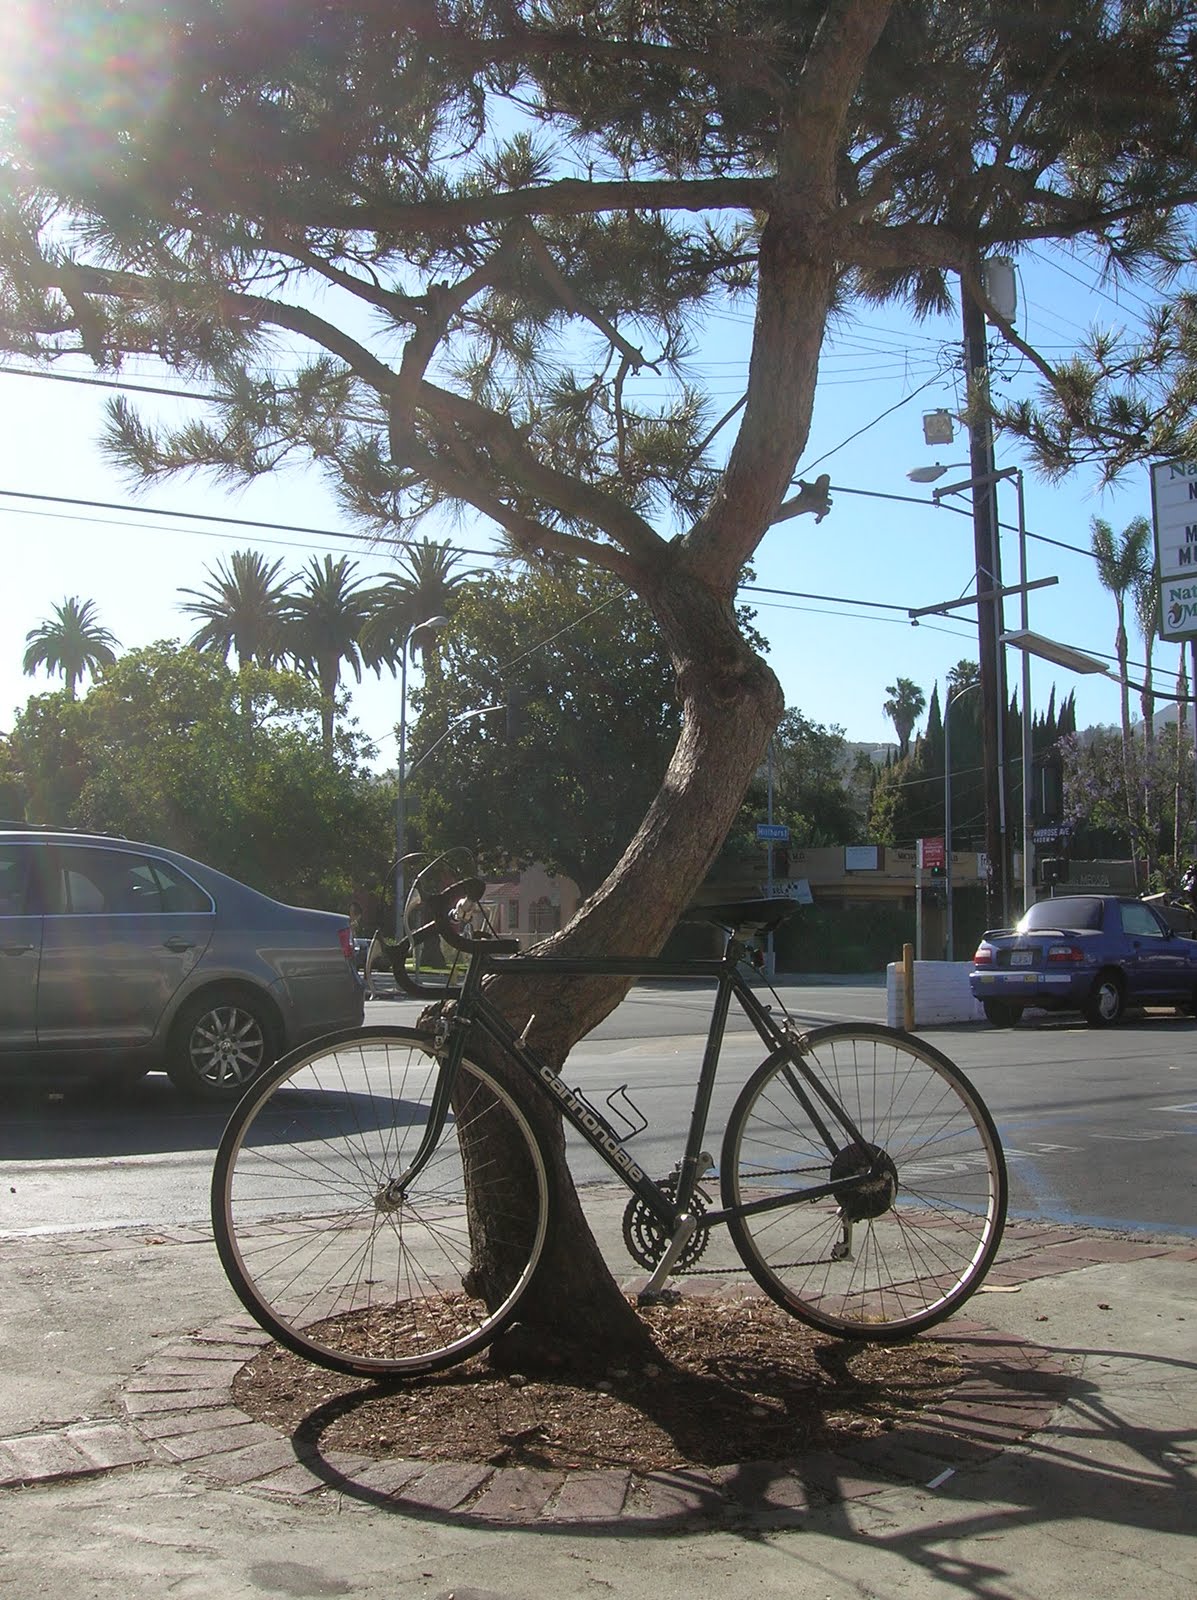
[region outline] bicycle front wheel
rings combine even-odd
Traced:
[[[1008,1199],[1005,1166],[996,1129],[976,1090],[945,1055],[917,1038],[887,1027],[849,1024],[819,1028],[770,1057],[748,1080],[733,1109],[722,1150],[721,1185],[725,1208],[749,1208],[731,1216],[728,1227],[746,1267],[774,1300],[812,1327],[838,1335],[884,1342],[905,1338],[949,1316],[980,1284],[1000,1243]],[[854,1137],[834,1114],[839,1106],[860,1137]],[[800,1192],[821,1189],[823,1195],[804,1201]]]
[[[408,1170],[423,1138],[440,1066],[426,1035],[386,1026],[330,1036],[281,1060],[236,1106],[218,1149],[212,1184],[212,1217],[219,1255],[231,1284],[248,1311],[281,1344],[320,1365],[359,1376],[416,1375],[448,1367],[485,1347],[510,1320],[542,1254],[550,1212],[547,1166],[535,1133],[510,1095],[484,1068],[463,1060],[453,1093],[452,1109],[429,1161],[413,1177]]]

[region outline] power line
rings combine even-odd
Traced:
[[[55,506],[122,513],[270,532],[306,535],[321,541],[340,541],[373,547],[377,540],[369,535],[305,525],[278,523],[221,515],[139,506],[126,502],[112,502],[11,490],[0,490],[0,499],[14,499]],[[873,602],[853,597],[834,596],[745,585],[742,592],[770,594],[787,598],[837,605],[860,606],[902,612],[908,608],[891,603]],[[830,493],[886,500],[927,508],[930,503],[922,497],[836,485],[832,485]],[[456,545],[446,541],[446,545],[454,554],[492,561],[500,559],[496,551]],[[1027,537],[1096,560],[1092,552],[1027,530]],[[387,548],[411,549],[415,544],[414,540],[386,537]],[[966,509],[939,502],[942,507],[960,516],[970,515]],[[999,524],[1006,531],[1018,531],[1009,524]],[[137,522],[123,526],[138,527]]]
[[[915,398],[933,384],[942,381],[943,374],[938,370],[933,376],[901,400],[891,406],[829,450],[824,453],[813,461],[803,463],[801,470],[805,474],[840,451],[887,417]]]
[[[10,490],[0,490],[0,497],[88,509],[120,512],[246,528],[308,535],[322,540],[345,541],[362,544],[377,543],[376,536],[309,526],[269,522],[223,515],[161,509],[153,507]],[[498,559],[494,551],[449,545],[453,553],[488,559]],[[386,535],[388,545],[409,549],[416,546],[417,541]]]

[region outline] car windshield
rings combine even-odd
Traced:
[[[1038,902],[1030,907],[1017,926],[1019,933],[1046,929],[1100,930],[1103,925],[1103,903],[1099,898],[1090,896],[1064,896]]]

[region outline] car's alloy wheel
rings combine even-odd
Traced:
[[[270,1026],[263,1011],[241,997],[227,994],[213,994],[194,1003],[179,1018],[167,1071],[173,1082],[187,1092],[213,1098],[235,1099],[273,1059]]]
[[[1084,1008],[1084,1016],[1089,1025],[1095,1027],[1111,1026],[1121,1019],[1125,1006],[1125,997],[1120,979],[1111,972],[1100,975]]]

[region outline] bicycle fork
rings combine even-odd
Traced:
[[[405,1202],[407,1190],[427,1165],[440,1142],[450,1112],[452,1092],[464,1053],[465,1037],[462,1029],[438,1023],[438,1035],[432,1053],[440,1064],[430,1104],[427,1123],[419,1145],[410,1163],[403,1171],[392,1177],[379,1189],[374,1198],[374,1208],[381,1213],[397,1212]],[[446,1046],[442,1055],[441,1045]]]

